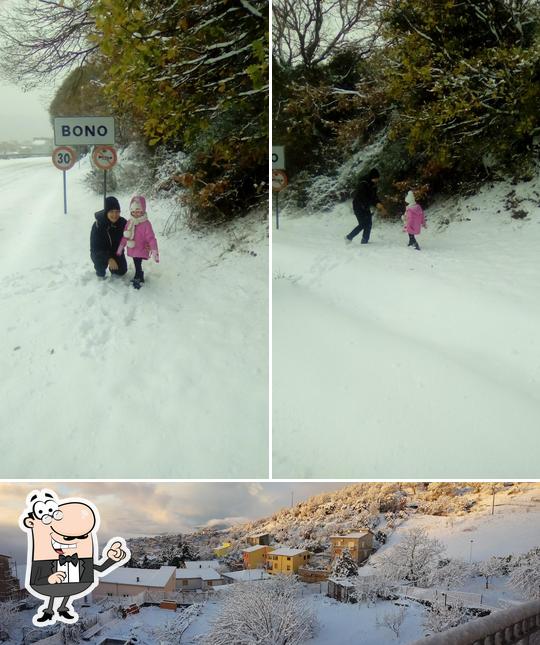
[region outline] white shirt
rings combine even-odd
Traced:
[[[66,573],[66,577],[62,581],[62,583],[72,583],[80,581],[79,572],[79,563],[75,567],[71,562],[67,562],[62,566],[58,561],[57,566],[57,571],[62,571]]]

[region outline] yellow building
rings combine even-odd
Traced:
[[[224,542],[223,544],[218,547],[213,549],[215,556],[219,558],[219,557],[223,557],[227,555],[230,551],[232,549],[232,545],[228,542]]]
[[[297,573],[300,566],[304,566],[309,562],[310,554],[306,549],[279,548],[273,551],[268,554],[268,572],[274,574],[290,574]]]
[[[330,536],[332,556],[332,560],[340,556],[346,548],[348,550],[353,560],[358,564],[362,563],[370,556],[373,551],[373,533],[368,529],[363,530],[347,534]]]
[[[270,551],[270,547],[265,545],[255,545],[244,549],[242,553],[243,557],[244,569],[253,569],[266,568],[268,552]]]

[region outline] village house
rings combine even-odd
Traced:
[[[248,570],[234,571],[224,572],[222,575],[225,583],[230,584],[240,582],[249,582],[265,580],[270,578],[269,574],[264,569],[252,569]]]
[[[176,568],[172,566],[163,566],[159,569],[150,569],[130,568],[122,566],[114,570],[100,579],[100,584],[92,591],[93,600],[104,597],[129,597],[137,595],[145,591],[161,595],[165,598],[176,590]]]
[[[373,533],[368,529],[363,530],[343,535],[338,535],[330,536],[332,560],[341,556],[344,550],[348,550],[353,560],[358,564],[364,562],[373,553]]]
[[[300,566],[306,565],[309,562],[310,554],[306,549],[296,549],[283,547],[273,551],[268,554],[268,569],[271,574],[294,574],[298,572]]]
[[[179,591],[205,590],[224,583],[220,574],[214,570],[206,567],[207,568],[184,568],[176,570],[176,590]]]
[[[268,533],[258,533],[247,537],[247,541],[250,546],[263,545],[269,546],[271,541],[271,535]]]
[[[242,551],[244,569],[251,569],[266,568],[267,564],[267,557],[271,547],[263,545],[255,545],[247,548]]]

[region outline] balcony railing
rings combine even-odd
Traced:
[[[510,609],[498,610],[488,616],[472,620],[465,624],[435,635],[430,636],[416,641],[409,645],[540,645],[540,600],[535,600]]]

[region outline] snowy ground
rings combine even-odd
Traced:
[[[280,217],[280,229],[273,232],[273,476],[286,479],[296,477],[323,478],[485,478],[538,477],[537,449],[540,412],[540,315],[538,250],[540,246],[540,179],[516,186],[501,182],[473,197],[428,208],[428,229],[420,235],[421,253],[406,247],[407,239],[400,224],[375,221],[369,246],[361,246],[358,237],[348,246],[343,239],[356,223],[350,203],[337,204],[332,212],[302,215],[284,210]],[[513,220],[503,197],[513,188],[518,196],[531,199],[520,206],[530,213],[525,220]],[[449,213],[454,219],[447,228],[436,225]]]
[[[46,158],[0,161],[1,208],[0,213],[0,322],[1,391],[0,426],[10,438],[0,458],[1,477],[34,478],[262,478],[268,476],[268,245],[264,215],[243,220],[233,231],[196,235],[184,229],[167,238],[162,233],[170,211],[167,202],[149,199],[148,213],[158,237],[162,263],[145,263],[146,284],[138,293],[128,284],[134,270],[130,259],[128,276],[98,281],[89,257],[89,234],[94,212],[102,207],[102,197],[90,192],[82,181],[89,168],[85,161],[68,172],[68,216],[63,213],[62,173]],[[115,192],[126,215],[131,194]],[[68,444],[72,457],[61,456],[55,446]]]

